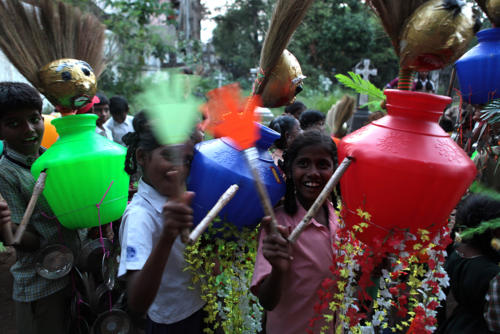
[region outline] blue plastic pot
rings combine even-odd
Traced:
[[[493,28],[483,30],[477,33],[477,36],[479,44],[474,47],[465,54],[457,61],[455,65],[460,86],[461,93],[464,101],[473,104],[485,104],[493,99],[500,98],[500,28]]]
[[[243,155],[229,138],[221,138],[199,143],[196,147],[188,182],[188,189],[196,194],[192,204],[194,211],[194,224],[198,224],[231,184],[239,184],[239,189],[235,196],[219,214],[222,220],[233,224],[240,228],[255,226],[260,222],[264,214],[258,195],[255,189],[255,185],[246,161]],[[280,137],[278,133],[260,124],[261,137],[256,144],[259,154],[259,158],[256,164],[261,179],[268,191],[272,204],[275,205],[285,193],[285,183],[280,173],[274,164],[268,150],[274,141]]]

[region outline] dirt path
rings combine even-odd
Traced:
[[[6,252],[0,253],[0,316],[1,332],[4,334],[16,334],[14,304],[12,300],[12,276],[9,269],[15,262],[15,253],[14,248],[8,247]]]

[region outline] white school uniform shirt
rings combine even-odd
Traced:
[[[121,255],[118,273],[119,277],[125,275],[128,270],[141,270],[146,262],[153,248],[159,240],[163,227],[162,208],[167,199],[150,186],[140,179],[137,192],[125,211],[120,228]],[[152,304],[148,310],[148,315],[154,322],[162,324],[172,324],[185,319],[202,308],[205,303],[201,298],[200,286],[192,284],[192,274],[188,271],[184,271],[186,264],[184,257],[185,243],[184,245],[178,236],[173,245],[162,276],[158,292]],[[188,287],[195,287],[189,290]]]
[[[126,146],[123,141],[122,137],[129,132],[134,132],[133,125],[132,126],[133,116],[127,115],[125,120],[121,123],[118,123],[114,121],[113,117],[111,117],[105,122],[103,126],[107,128],[111,131],[112,135],[114,141],[121,145]]]
[[[110,140],[113,140],[113,137],[111,132],[108,128],[103,126],[102,130],[99,126],[96,126],[96,128],[95,132],[100,135],[105,137]]]

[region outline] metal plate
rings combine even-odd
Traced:
[[[36,272],[41,276],[47,279],[58,279],[67,275],[72,269],[74,261],[74,256],[71,250],[67,247],[61,244],[51,244],[40,249],[37,256],[35,266]]]
[[[132,328],[130,319],[125,311],[118,310],[113,310],[102,313],[97,318],[92,327],[92,334],[126,334],[130,333]]]

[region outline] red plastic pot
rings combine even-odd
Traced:
[[[349,155],[355,159],[341,180],[341,187],[343,203],[343,217],[350,228],[364,220],[357,214],[357,208],[371,214],[370,224],[358,237],[364,242],[373,246],[377,245],[376,239],[384,241],[391,233],[405,231],[417,234],[419,228],[434,231],[445,224],[450,213],[472,182],[476,174],[476,168],[468,156],[437,123],[445,108],[451,101],[450,97],[408,91],[386,90],[388,115],[344,137],[338,146],[339,161]]]

